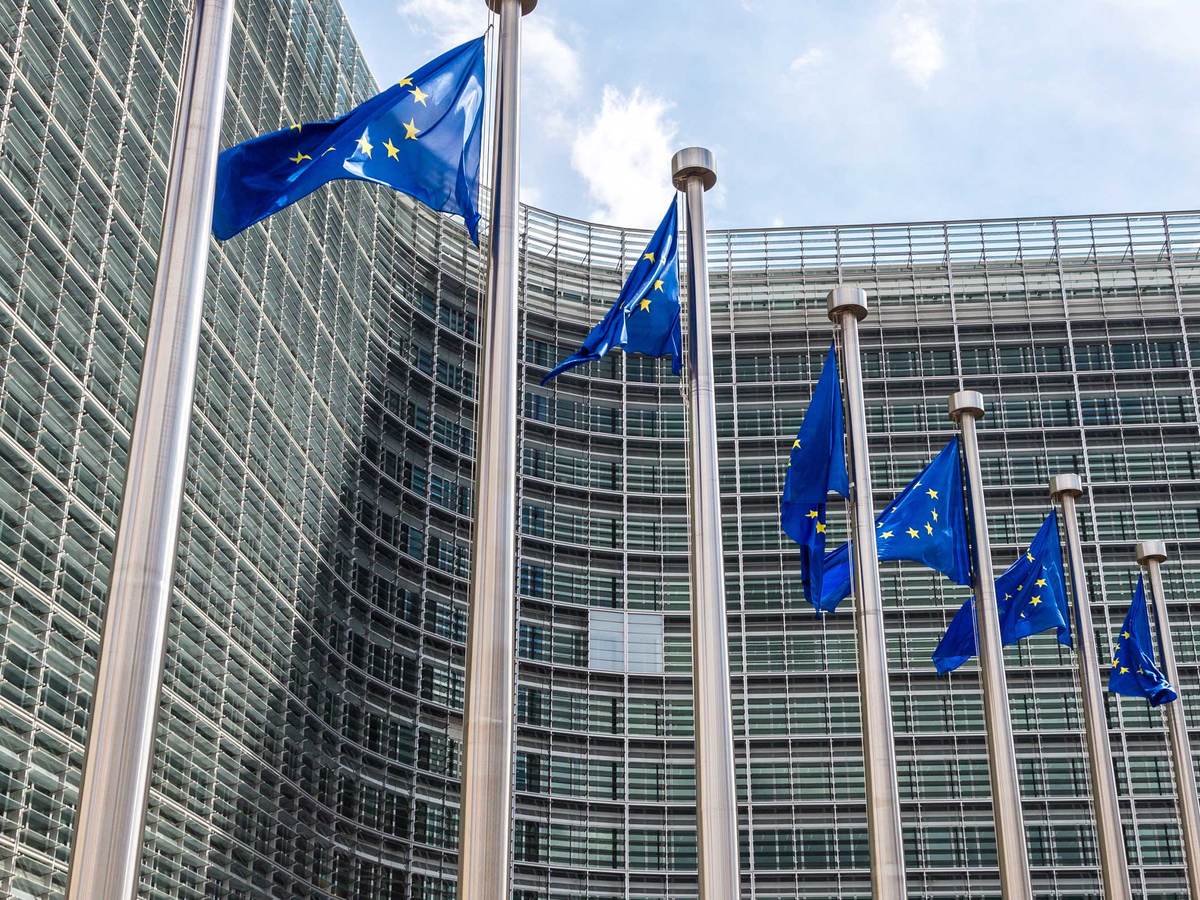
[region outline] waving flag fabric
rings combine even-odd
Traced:
[[[780,507],[781,528],[801,549],[801,568],[805,597],[820,613],[826,611],[822,603],[826,533],[826,500],[830,491],[848,497],[848,478],[845,465],[843,409],[835,350],[831,344],[800,429],[792,445]]]
[[[1156,664],[1147,608],[1143,578],[1139,576],[1127,615],[1116,640],[1108,689],[1117,694],[1144,698],[1154,707],[1178,700],[1177,691]]]
[[[484,99],[484,41],[482,37],[452,49],[344,115],[328,121],[301,123],[245,141],[221,152],[218,163],[213,224],[214,235],[224,241],[299,200],[330,181],[340,179],[371,181],[407,193],[433,209],[463,216],[472,240],[478,243],[478,187]],[[341,228],[354,228],[353,222],[343,222]]]
[[[677,250],[678,243],[677,204],[673,199],[667,212],[637,263],[627,278],[621,292],[607,314],[590,332],[579,349],[549,372],[541,381],[542,386],[564,372],[585,363],[600,360],[611,348],[653,357],[671,356],[673,373],[678,375],[682,370],[682,355]]]
[[[1058,532],[1056,511],[1052,511],[1046,518],[1029,547],[995,582],[1002,643],[1008,647],[1033,634],[1054,628],[1060,644],[1072,646],[1062,555]],[[932,657],[937,670],[943,674],[956,669],[977,653],[974,598],[970,598],[962,606],[953,619]]]

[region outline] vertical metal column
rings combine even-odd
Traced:
[[[738,829],[733,744],[716,425],[716,411],[703,194],[716,183],[713,156],[706,148],[690,147],[676,153],[671,162],[674,187],[686,194],[689,333],[688,338],[690,492],[689,496],[692,644],[697,804],[699,900],[731,900],[740,896]]]
[[[462,900],[506,900],[509,896],[512,797],[516,490],[517,353],[519,150],[519,79],[521,18],[536,6],[536,0],[486,0],[488,7],[500,15],[489,272],[487,297],[482,311],[474,494],[476,503],[472,542],[472,567],[469,597],[459,841],[458,896]]]
[[[195,0],[182,67],[155,283],[102,632],[66,894],[69,900],[134,898],[137,889],[156,720],[164,660],[166,627],[173,579],[210,240],[216,172],[235,0]]]
[[[1159,646],[1163,664],[1163,673],[1181,694],[1180,698],[1166,705],[1166,712],[1181,826],[1182,848],[1192,897],[1200,896],[1200,805],[1182,697],[1182,688],[1175,659],[1160,569],[1160,564],[1167,559],[1165,542],[1159,540],[1139,541],[1134,548],[1138,562],[1145,567],[1150,585],[1151,602],[1158,628]]]
[[[848,411],[846,418],[851,448],[852,520],[852,548],[854,553],[855,619],[872,887],[872,896],[878,900],[904,900],[907,893],[893,726],[891,713],[886,643],[867,438],[864,391],[857,323],[867,315],[867,291],[855,286],[841,285],[827,295],[828,318],[840,327],[843,340],[842,365]]]
[[[1108,733],[1098,656],[1095,641],[1075,501],[1082,493],[1082,482],[1077,474],[1064,474],[1050,477],[1049,494],[1061,504],[1067,536],[1069,564],[1076,617],[1076,657],[1081,688],[1086,737],[1089,751],[1089,765],[1096,817],[1096,827],[1105,900],[1127,900],[1132,897],[1120,818],[1120,811]]]
[[[949,396],[949,413],[960,425],[966,467],[975,555],[976,630],[981,677],[984,714],[1001,889],[1003,900],[1032,900],[1018,775],[1008,703],[1002,644],[975,421],[984,415],[983,397],[978,391],[963,390]]]

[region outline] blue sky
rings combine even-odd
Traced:
[[[716,152],[718,183],[708,208],[712,227],[827,224],[1195,208],[1200,180],[1200,0],[543,0],[523,22],[523,200],[561,213],[628,226],[653,227],[670,197],[669,158],[680,147],[701,143]],[[482,0],[341,0],[379,82],[393,81],[441,51],[484,31],[491,16]]]

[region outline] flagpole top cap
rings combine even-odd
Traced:
[[[949,414],[953,420],[958,421],[964,415],[968,415],[974,418],[982,418],[985,412],[983,396],[980,392],[972,390],[962,390],[951,394],[948,401]]]
[[[1074,497],[1078,497],[1083,493],[1081,477],[1076,474],[1070,473],[1051,476],[1049,483],[1049,492],[1052,498],[1056,498],[1064,494]]]
[[[1139,564],[1146,565],[1149,561],[1164,562],[1167,558],[1165,542],[1161,540],[1138,541],[1135,545],[1135,555]]]
[[[533,11],[537,4],[538,0],[520,0],[520,3],[522,15],[526,15]],[[502,10],[505,0],[485,0],[486,5],[493,13],[500,14]]]
[[[677,190],[684,191],[690,178],[699,176],[705,191],[710,190],[716,183],[715,165],[714,156],[710,150],[700,147],[687,147],[675,153],[671,162],[672,181]]]
[[[867,303],[868,299],[866,289],[850,284],[841,284],[831,290],[827,296],[827,311],[829,319],[837,324],[845,313],[852,314],[856,320],[860,321],[866,317],[868,313]]]

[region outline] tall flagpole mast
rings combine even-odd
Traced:
[[[180,79],[157,268],[126,473],[96,675],[66,893],[69,900],[124,899],[136,896],[167,628],[192,410],[212,218],[212,205],[234,14],[234,0],[195,0]]]
[[[1032,900],[1018,775],[1009,710],[1000,626],[986,514],[976,423],[984,414],[983,396],[977,391],[963,390],[949,397],[949,415],[959,423],[966,466],[975,556],[976,633],[981,676],[985,724],[1001,890],[1003,900]]]
[[[1076,615],[1076,656],[1081,688],[1091,781],[1097,820],[1096,827],[1105,900],[1127,900],[1132,897],[1120,818],[1120,812],[1110,747],[1099,664],[1094,635],[1075,501],[1082,493],[1082,481],[1076,473],[1051,476],[1049,487],[1050,495],[1061,504],[1066,531],[1072,590]]]
[[[489,8],[500,15],[488,291],[482,317],[474,495],[476,500],[469,599],[459,844],[458,897],[462,900],[507,900],[509,893],[512,800],[516,486],[517,348],[519,152],[519,81],[521,17],[534,9],[538,0],[485,0]]]
[[[1166,712],[1181,826],[1182,846],[1192,897],[1200,896],[1200,806],[1182,697],[1166,705]],[[1158,629],[1159,644],[1163,665],[1163,673],[1169,682],[1182,694],[1173,648],[1160,567],[1167,557],[1165,543],[1160,540],[1149,540],[1136,543],[1135,551],[1138,562],[1145,567],[1150,585],[1151,600]]]
[[[716,409],[703,196],[716,182],[713,157],[708,149],[693,147],[678,151],[671,161],[673,185],[686,196],[689,333],[688,367],[689,389],[689,450],[690,470],[689,517],[691,522],[690,573],[697,812],[699,900],[731,900],[740,896],[738,829],[734,763],[716,427]]]
[[[235,0],[195,0],[181,72],[156,275],[103,626],[66,892],[68,900],[121,900],[136,896],[179,524],[209,250],[217,163]]]
[[[843,340],[842,363],[848,410],[846,420],[850,438],[852,475],[852,548],[854,553],[855,619],[872,887],[874,900],[904,900],[907,894],[893,727],[892,721],[874,509],[868,455],[865,404],[857,323],[867,315],[867,295],[865,289],[843,284],[828,293],[827,302],[829,319],[840,326]]]

